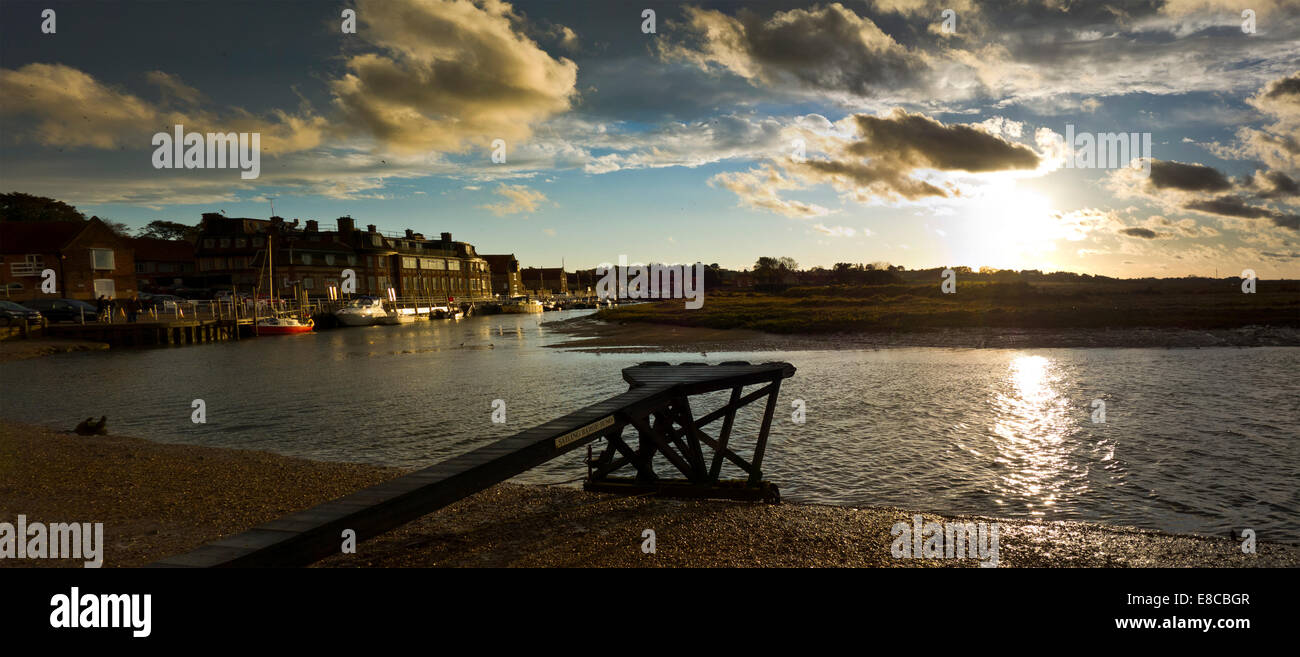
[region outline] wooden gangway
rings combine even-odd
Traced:
[[[287,516],[152,564],[156,567],[290,567],[310,564],[340,551],[345,530],[353,530],[358,542],[370,539],[603,437],[609,445],[594,466],[589,484],[658,486],[666,482],[655,473],[655,456],[660,455],[687,478],[679,484],[699,493],[710,487],[733,493],[738,490],[758,492],[771,489],[762,479],[761,464],[781,381],[793,375],[796,369],[788,363],[752,364],[732,361],[721,365],[646,363],[622,370],[630,390],[546,423],[415,472]],[[751,458],[746,460],[729,445],[737,409],[764,397],[767,404]],[[690,396],[731,389],[731,399],[725,406],[697,419],[690,415]],[[746,481],[725,486],[717,479],[722,458],[733,462],[750,476]],[[631,484],[611,480],[611,474],[625,465],[637,473]],[[707,435],[701,428],[720,418],[726,421],[718,438]],[[639,436],[635,448],[621,434],[631,426]],[[742,392],[746,386],[761,386],[747,395]],[[705,458],[704,446],[712,449],[712,459]]]

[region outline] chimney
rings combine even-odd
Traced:
[[[377,229],[376,225],[372,224],[368,224],[370,225],[367,225],[367,232],[371,233],[375,233]]]
[[[337,229],[340,234],[349,234],[355,231],[355,220],[349,216],[337,218]]]
[[[318,220],[307,220],[305,230],[309,232],[318,232]]]
[[[413,239],[414,235],[413,230],[408,228],[409,229],[405,229],[405,237],[408,239]]]
[[[441,242],[448,243],[452,241],[452,234],[449,232],[442,232],[441,235]]]

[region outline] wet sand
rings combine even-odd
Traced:
[[[0,362],[20,360],[67,352],[108,350],[110,346],[106,343],[80,340],[52,338],[32,338],[30,339],[13,339],[0,341]]]
[[[975,567],[978,560],[892,558],[890,552],[892,524],[911,521],[913,512],[896,509],[679,500],[602,495],[569,488],[501,484],[358,546],[358,554],[333,556],[317,565],[329,567],[386,566],[662,567],[843,566]],[[21,512],[31,522],[104,522],[106,567],[137,567],[401,474],[402,470],[355,464],[317,462],[260,452],[165,444],[124,437],[84,437],[0,421],[0,521],[13,523]],[[1236,541],[1081,523],[1044,523],[999,519],[1000,567],[1300,566],[1300,546],[1260,542],[1257,554],[1243,554]],[[80,560],[0,560],[0,567],[80,567]],[[656,531],[656,552],[642,552],[644,529]],[[927,520],[994,521],[990,519],[923,514]]]
[[[1000,328],[953,329],[831,334],[772,334],[746,329],[715,329],[636,321],[608,322],[585,316],[544,323],[547,329],[569,336],[570,341],[551,343],[548,347],[590,352],[645,352],[774,351],[874,349],[898,347],[983,348],[1016,349],[1020,348],[1141,347],[1185,348],[1275,346],[1300,346],[1300,330],[1288,327],[1251,326],[1234,329],[1193,330],[1189,329],[1015,329]]]

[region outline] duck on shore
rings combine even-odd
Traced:
[[[102,416],[98,422],[94,422],[93,416],[87,418],[81,422],[75,427],[74,432],[79,435],[87,436],[92,435],[107,435],[106,422],[106,416]]]

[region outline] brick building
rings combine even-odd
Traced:
[[[569,295],[568,278],[563,268],[530,268],[521,269],[520,276],[527,295],[535,297],[566,296]]]
[[[196,285],[195,272],[195,245],[185,240],[170,240],[142,237],[130,239],[134,254],[134,262],[138,288],[143,291],[156,291],[163,288]]]
[[[481,256],[487,261],[491,273],[492,291],[494,296],[509,298],[517,297],[525,295],[524,287],[521,279],[519,263],[514,254],[494,254]]]
[[[198,273],[205,277],[208,286],[250,292],[256,288],[267,294],[266,253],[268,244],[274,244],[275,295],[290,296],[298,286],[309,296],[326,296],[330,287],[341,287],[347,269],[355,276],[356,294],[386,296],[390,286],[398,296],[464,300],[491,299],[491,274],[487,263],[469,243],[453,241],[450,233],[443,233],[435,241],[409,229],[403,234],[380,233],[373,224],[360,231],[351,217],[339,217],[336,230],[321,230],[317,220],[287,222],[278,216],[267,220],[236,218],[204,213],[196,246]]]
[[[126,298],[137,292],[137,285],[133,249],[130,239],[119,236],[97,218],[93,217],[88,221],[24,222],[0,222],[0,288],[5,298],[21,301],[43,298],[66,298],[92,300],[103,294],[113,298]],[[41,292],[42,272],[48,269],[54,272],[55,292],[46,293]]]

